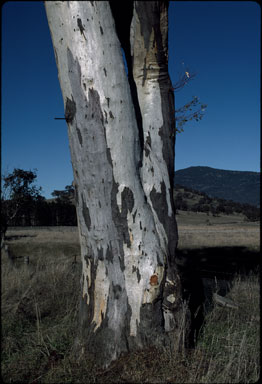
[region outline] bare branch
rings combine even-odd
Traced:
[[[174,92],[176,92],[180,90],[185,87],[186,83],[187,84],[196,77],[197,74],[188,70],[185,71],[185,72],[179,75],[179,78],[177,82],[173,84],[173,88]]]

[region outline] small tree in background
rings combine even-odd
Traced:
[[[3,187],[1,201],[2,199],[2,207],[1,218],[3,218],[3,223],[1,223],[3,229],[9,225],[14,224],[20,224],[21,218],[23,218],[22,225],[31,225],[31,217],[32,211],[36,203],[44,199],[41,195],[42,188],[36,186],[37,170],[29,171],[17,168],[14,168],[13,172],[3,177]]]
[[[65,185],[65,190],[54,190],[51,194],[56,200],[56,202],[71,203],[74,197],[74,189],[73,185],[67,185],[66,187]]]
[[[65,186],[65,190],[54,190],[51,195],[55,197],[55,201],[51,203],[52,207],[52,225],[77,225],[76,210],[75,208],[74,195],[75,192],[73,184]]]

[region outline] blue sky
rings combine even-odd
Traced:
[[[176,142],[176,170],[199,165],[223,169],[250,171],[260,171],[260,30],[261,8],[256,2],[248,1],[176,1],[169,4],[169,69],[172,82],[176,81],[180,73],[188,67],[192,72],[196,72],[198,76],[176,94],[176,108],[191,100],[192,96],[198,96],[201,102],[208,105],[203,120],[199,122],[189,122],[185,127],[184,133],[178,134]],[[43,194],[49,198],[53,189],[62,189],[73,181],[73,176],[65,121],[55,121],[54,117],[63,116],[64,109],[51,40],[43,3],[44,2],[6,2],[2,8],[2,101],[1,105],[2,119],[2,173],[12,172],[13,168],[38,169],[38,182],[43,188]]]

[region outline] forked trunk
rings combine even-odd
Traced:
[[[178,346],[180,342],[180,319],[182,308],[180,280],[174,262],[177,234],[173,201],[174,149],[174,100],[167,68],[167,2],[135,2],[131,30],[131,51],[133,58],[133,79],[136,84],[139,106],[135,105],[128,80],[109,2],[56,1],[45,3],[53,43],[65,108],[76,192],[77,208],[82,260],[80,327],[78,342],[81,352],[94,353],[103,365],[107,365],[123,352],[154,345],[163,345],[171,341]],[[141,110],[143,135],[142,140],[137,121],[137,107]]]

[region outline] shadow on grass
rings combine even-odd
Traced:
[[[184,268],[185,267],[196,271],[200,273],[201,277],[217,276],[217,278],[229,278],[236,274],[247,274],[258,267],[259,263],[260,255],[259,251],[251,250],[245,247],[210,247],[206,248],[192,249],[177,250],[177,262],[180,267]]]
[[[38,235],[30,235],[26,234],[28,235],[17,235],[5,236],[5,240],[8,241],[17,240],[21,238],[31,237],[35,237]]]
[[[231,289],[233,280],[236,275],[248,275],[251,271],[255,272],[259,270],[260,260],[260,252],[251,250],[245,247],[208,247],[210,248],[190,249],[177,250],[177,264],[181,279],[183,291],[183,299],[187,301],[191,312],[192,330],[190,337],[189,346],[193,346],[198,336],[200,330],[204,322],[205,314],[211,310],[213,306],[213,293],[225,296]]]

